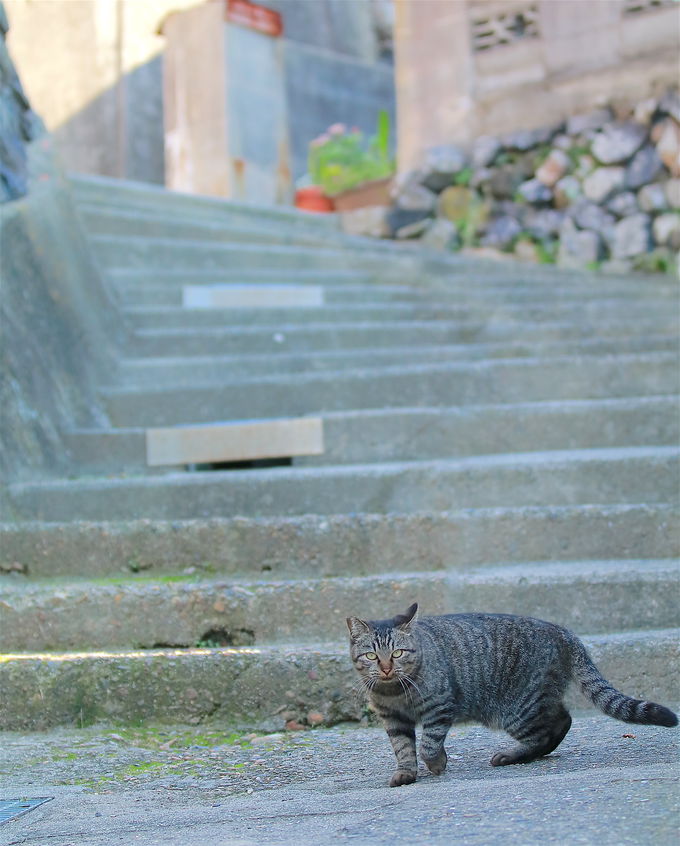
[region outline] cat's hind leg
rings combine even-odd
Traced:
[[[519,743],[514,747],[496,752],[492,757],[490,762],[492,766],[501,766],[529,762],[549,754],[560,744],[569,730],[572,721],[567,709],[560,703],[549,707],[540,707],[532,710],[529,714],[523,713],[511,716],[504,722],[503,728]]]
[[[451,725],[451,719],[449,715],[434,714],[432,718],[424,717],[423,722],[423,728],[420,746],[420,755],[429,770],[435,775],[440,775],[445,771],[447,764],[447,754],[444,748],[444,741]]]

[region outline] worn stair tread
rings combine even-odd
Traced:
[[[315,380],[334,381],[340,377],[349,380],[394,375],[418,375],[430,373],[454,373],[468,371],[480,372],[503,369],[538,369],[553,366],[565,367],[569,365],[589,364],[596,365],[613,365],[624,371],[627,365],[644,364],[656,365],[680,363],[679,351],[653,350],[649,351],[621,353],[617,355],[607,352],[600,355],[589,351],[576,354],[566,354],[549,356],[531,355],[520,358],[513,357],[506,359],[489,358],[454,360],[449,361],[416,363],[402,362],[376,365],[366,364],[349,372],[342,370],[329,370],[321,373],[311,372],[291,372],[279,374],[261,374],[256,376],[232,377],[227,384],[262,384],[287,382],[301,384]],[[133,390],[122,386],[101,387],[101,392],[108,396],[120,395]],[[163,393],[173,389],[160,387],[154,390],[144,386],[144,393]],[[215,379],[213,384],[221,384]],[[207,382],[208,387],[213,383]]]
[[[679,320],[675,312],[670,310],[665,317],[652,321],[640,318],[598,321],[596,326],[584,321],[531,323],[517,322],[506,319],[499,321],[390,321],[331,324],[294,324],[238,327],[168,328],[135,329],[129,349],[132,355],[141,356],[181,355],[185,356],[242,353],[310,352],[372,347],[390,347],[406,345],[488,343],[513,341],[520,337],[526,342],[592,338],[594,334],[603,339],[634,337],[662,334],[675,334],[678,330]]]
[[[283,643],[292,637],[298,642],[313,641],[340,631],[349,610],[358,609],[363,617],[382,617],[387,602],[391,607],[406,606],[415,598],[430,613],[475,611],[523,614],[552,620],[575,630],[599,633],[622,627],[629,629],[667,628],[680,625],[680,608],[674,598],[680,588],[680,568],[677,560],[568,562],[498,566],[461,572],[389,572],[367,577],[302,578],[280,581],[213,578],[148,579],[131,577],[111,580],[46,580],[21,582],[16,579],[0,580],[0,599],[5,625],[0,633],[0,651],[153,646],[160,643],[190,647],[210,639],[210,632],[232,644]]]
[[[227,378],[180,387],[152,386],[145,387],[113,386],[100,389],[110,421],[115,426],[167,426],[181,424],[209,423],[216,420],[318,415],[331,411],[422,406],[480,405],[509,402],[612,398],[677,394],[680,389],[680,359],[674,351],[620,355],[591,355],[497,359],[369,366],[349,370],[334,370],[251,376],[234,374]]]
[[[637,447],[489,455],[455,459],[315,467],[254,469],[242,472],[172,473],[157,476],[44,481],[11,484],[8,491],[10,503],[23,519],[124,519],[137,515],[154,518],[175,519],[229,515],[259,516],[346,513],[359,511],[396,512],[439,511],[465,507],[485,507],[519,505],[648,502],[674,501],[678,496],[677,476],[680,447]]]
[[[640,558],[651,555],[659,558],[680,557],[680,508],[670,504],[549,506],[467,509],[445,513],[318,515],[291,517],[225,517],[172,521],[138,519],[42,523],[33,521],[0,525],[0,561],[5,572],[26,572],[34,577],[72,576],[81,570],[92,577],[116,577],[132,573],[180,573],[188,567],[199,573],[264,575],[268,577],[332,576],[340,572],[356,575],[374,574],[394,569],[395,561],[408,560],[412,570],[451,569],[528,561],[559,561],[565,558],[606,559],[615,553],[618,558]]]
[[[377,366],[395,365],[399,362],[411,364],[448,361],[460,363],[465,360],[550,357],[578,354],[599,355],[663,352],[677,351],[679,340],[677,335],[666,334],[653,336],[639,336],[608,339],[588,339],[545,341],[522,341],[491,343],[448,344],[358,348],[349,350],[327,350],[303,352],[278,351],[264,354],[255,352],[241,354],[181,356],[175,355],[122,358],[119,364],[119,382],[133,384],[148,380],[158,385],[160,380],[179,387],[188,376],[193,384],[201,380],[214,380],[234,369],[249,375],[271,375],[275,373],[316,372],[338,368],[350,370],[363,367],[368,359]]]
[[[69,180],[77,202],[84,203],[106,209],[119,209],[124,211],[135,207],[136,203],[149,203],[168,211],[173,208],[195,215],[198,209],[211,216],[222,214],[242,214],[248,218],[272,220],[282,223],[290,222],[321,230],[339,231],[338,220],[334,215],[309,215],[292,207],[245,203],[213,196],[174,191],[152,183],[90,174],[70,173]]]
[[[114,719],[118,723],[145,720],[196,722],[213,719],[256,726],[282,727],[285,711],[319,712],[327,723],[360,719],[365,702],[358,695],[343,635],[332,643],[267,645],[213,649],[110,650],[99,652],[36,653],[10,654],[0,656],[0,685],[4,691],[0,703],[0,721],[7,731]],[[679,629],[582,635],[604,677],[629,694],[672,703],[680,698],[677,677],[667,671],[679,655]]]
[[[669,395],[652,397],[457,406],[445,408],[421,407],[330,412],[323,414],[324,451],[321,455],[296,457],[293,463],[297,466],[428,459],[497,452],[629,446],[635,438],[640,445],[673,445],[680,442],[680,396]],[[64,434],[65,440],[74,462],[80,465],[80,474],[105,473],[137,473],[146,470],[146,429],[142,427],[79,429]]]
[[[258,265],[267,260],[274,264],[281,262],[283,266],[302,266],[319,262],[323,265],[336,262],[348,268],[376,267],[385,266],[385,258],[389,256],[388,268],[394,272],[401,267],[414,269],[425,260],[429,251],[413,248],[407,244],[345,235],[330,239],[328,244],[314,246],[282,243],[226,243],[186,237],[94,234],[89,237],[93,250],[104,267],[135,267],[141,264],[147,267],[162,267],[214,268],[213,261],[235,259],[244,261],[248,258],[255,260]]]
[[[463,299],[452,301],[431,298],[421,303],[373,302],[369,299],[360,303],[326,303],[310,306],[267,305],[257,306],[214,306],[198,307],[178,305],[156,305],[124,306],[122,312],[139,325],[153,325],[154,321],[168,326],[190,324],[201,327],[212,325],[247,325],[282,320],[288,323],[311,321],[323,322],[372,321],[386,319],[440,320],[465,319],[498,319],[519,315],[527,322],[549,318],[554,320],[567,315],[590,319],[603,313],[609,318],[618,314],[642,317],[665,313],[669,303],[662,301],[631,302],[627,299],[603,297],[585,301],[515,303],[511,302],[467,302]]]

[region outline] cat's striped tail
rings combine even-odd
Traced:
[[[584,645],[574,636],[572,644],[572,671],[574,679],[580,684],[582,692],[597,707],[606,714],[621,721],[640,724],[649,724],[671,727],[678,725],[678,716],[668,708],[654,702],[635,699],[619,691],[604,679],[588,654]]]

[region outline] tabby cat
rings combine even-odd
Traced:
[[[436,775],[443,773],[448,762],[443,742],[452,724],[472,719],[492,728],[503,729],[519,743],[513,747],[496,752],[490,762],[493,767],[528,762],[552,752],[565,737],[572,720],[562,701],[570,679],[579,682],[584,695],[606,714],[626,722],[674,727],[679,719],[670,709],[652,702],[636,700],[618,691],[603,678],[580,641],[571,631],[543,620],[502,614],[468,613],[416,618],[417,606],[414,602],[403,615],[380,621],[364,621],[356,617],[348,617],[351,656],[374,710],[383,721],[398,763],[390,782],[391,787],[414,783],[417,773],[415,724],[422,723],[420,754],[428,769]]]

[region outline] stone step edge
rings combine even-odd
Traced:
[[[657,363],[662,364],[680,362],[680,351],[653,351],[597,354],[593,353],[547,356],[533,356],[403,364],[368,366],[350,370],[339,370],[291,372],[269,375],[265,374],[233,378],[228,381],[222,381],[212,378],[191,386],[172,387],[168,386],[153,387],[147,386],[137,389],[113,385],[103,385],[98,389],[103,397],[111,397],[142,394],[155,395],[204,390],[219,386],[227,387],[247,385],[263,385],[287,383],[303,383],[317,381],[332,381],[340,378],[362,382],[369,378],[377,378],[383,375],[410,376],[414,375],[484,371],[513,367],[526,370],[560,365],[581,367],[586,362],[608,363],[614,361],[622,367],[636,363],[649,364]]]
[[[414,245],[406,247],[403,243],[347,234],[341,228],[332,226],[320,226],[306,218],[275,218],[268,215],[244,215],[242,210],[223,208],[224,217],[217,220],[213,217],[195,216],[188,212],[180,214],[171,214],[156,212],[148,208],[131,211],[123,206],[103,206],[84,201],[77,204],[90,240],[116,238],[122,240],[133,238],[138,239],[173,238],[172,229],[189,227],[196,232],[190,239],[178,238],[179,242],[190,241],[203,243],[208,247],[218,244],[232,242],[246,244],[263,241],[272,245],[287,244],[292,246],[347,247],[360,251],[383,252],[389,254],[412,251]],[[104,228],[93,227],[88,217],[113,218],[120,222],[131,222],[135,229],[126,232],[113,224],[116,231],[106,232]],[[164,234],[138,234],[140,230],[145,231],[144,223],[156,224],[169,230]],[[223,237],[202,237],[203,233],[197,230]],[[422,244],[417,250],[427,253]]]
[[[659,274],[643,277],[628,274],[624,276],[597,275],[580,272],[570,272],[559,268],[542,266],[534,269],[525,264],[510,264],[500,269],[495,265],[491,267],[478,263],[468,263],[449,260],[449,266],[443,268],[432,266],[415,282],[382,281],[381,285],[389,289],[396,286],[425,292],[431,291],[468,290],[473,282],[483,290],[493,285],[493,290],[513,291],[519,286],[520,290],[540,290],[551,284],[554,290],[578,290],[591,295],[601,282],[598,290],[625,290],[644,300],[648,294],[660,293],[674,297],[679,296],[677,280]],[[367,277],[372,278],[371,272],[352,269],[329,269],[327,273],[315,268],[302,268],[294,270],[275,268],[203,269],[199,271],[183,268],[169,268],[163,271],[152,267],[111,267],[107,271],[111,278],[125,280],[128,276],[140,281],[147,277],[158,278],[173,282],[195,275],[222,280],[246,278],[277,278],[294,273],[301,278],[317,279],[321,276],[325,278],[348,280],[351,288],[370,283],[351,281]],[[452,269],[457,273],[443,272]]]
[[[602,286],[595,290],[590,286],[563,285],[558,288],[534,282],[527,283],[521,279],[505,284],[495,280],[485,283],[475,281],[475,287],[470,289],[471,281],[460,279],[451,280],[446,283],[434,280],[430,283],[419,281],[418,285],[374,277],[370,272],[352,271],[291,270],[247,269],[238,272],[205,270],[197,271],[178,270],[165,272],[141,269],[111,268],[106,271],[110,284],[118,290],[129,294],[137,291],[164,296],[171,293],[177,301],[166,305],[180,305],[182,288],[197,285],[276,285],[323,286],[329,296],[328,303],[333,304],[359,302],[361,296],[378,296],[388,294],[392,296],[375,302],[394,302],[408,304],[426,304],[434,297],[450,301],[459,297],[465,302],[478,302],[493,299],[501,303],[571,303],[577,300],[608,297],[633,304],[640,302],[674,302],[679,298],[676,289],[654,288],[644,293],[624,287]]]
[[[206,473],[183,473],[113,478],[52,479],[10,484],[6,500],[18,518],[59,522],[73,518],[100,520],[109,517],[124,520],[140,514],[161,519],[180,519],[229,513],[265,516],[343,513],[371,510],[390,512],[435,511],[471,507],[555,504],[621,503],[637,501],[674,502],[678,496],[677,479],[680,446],[575,450],[478,456],[471,458],[355,464],[312,467],[271,467],[237,471],[219,469]]]
[[[680,394],[659,394],[625,397],[585,399],[541,400],[521,402],[472,404],[463,406],[409,406],[388,408],[327,411],[321,412],[318,416],[325,420],[340,422],[347,420],[367,420],[374,418],[409,416],[409,417],[446,416],[467,419],[486,414],[505,413],[549,414],[562,411],[569,412],[582,411],[586,413],[595,410],[622,410],[659,407],[674,409],[680,404]],[[67,436],[82,436],[108,434],[133,435],[144,435],[148,427],[122,427],[111,426],[104,428],[91,428],[81,427],[69,429],[63,433]],[[301,419],[318,415],[302,415]]]
[[[464,571],[394,572],[370,576],[260,580],[205,578],[170,581],[128,578],[105,583],[87,579],[0,583],[0,598],[4,622],[0,637],[0,651],[124,648],[152,648],[161,644],[176,647],[193,647],[207,640],[226,638],[228,643],[274,644],[294,637],[297,642],[315,641],[341,629],[349,608],[364,618],[384,618],[387,606],[396,613],[416,600],[429,613],[476,611],[525,614],[556,621],[574,630],[601,633],[624,626],[638,629],[680,626],[680,608],[671,598],[680,591],[680,570],[677,559],[505,565]],[[304,608],[304,620],[299,622],[299,608]]]
[[[641,413],[653,415],[654,425],[636,441],[647,446],[672,445],[680,439],[680,395],[661,395],[657,396],[596,400],[581,400],[443,407],[411,407],[390,409],[326,412],[318,414],[319,426],[323,428],[324,450],[313,458],[304,456],[293,459],[295,466],[341,464],[386,460],[385,451],[375,454],[375,447],[360,449],[350,446],[362,431],[371,444],[379,432],[397,441],[390,453],[392,460],[404,460],[419,452],[418,459],[425,459],[419,432],[412,432],[413,426],[436,426],[438,433],[445,427],[451,436],[457,431],[462,438],[471,425],[494,439],[508,425],[521,425],[529,420],[534,429],[538,421],[554,426],[568,427],[570,445],[583,447],[632,445],[628,430],[631,414],[635,421]],[[97,472],[114,472],[139,473],[148,469],[149,428],[108,426],[96,429],[72,429],[63,433],[64,441],[74,461],[85,476]],[[438,454],[442,458],[477,454],[480,440],[467,442],[475,448],[453,447],[440,443],[437,451],[427,448],[427,460]],[[511,444],[518,448],[528,446],[519,431],[517,436],[506,434],[497,447],[505,452]],[[208,435],[222,424],[217,421],[200,425],[196,430]],[[611,428],[604,430],[590,419],[594,414],[599,420],[605,413]],[[533,449],[543,450],[548,442],[539,437],[530,444]],[[186,461],[164,461],[164,472],[173,465],[188,464]],[[314,415],[288,419],[293,422],[313,420]],[[169,431],[188,431],[186,426],[166,427]],[[262,418],[257,423],[275,422],[270,418]],[[97,460],[98,455],[106,455],[106,460]],[[289,449],[284,456],[294,456]],[[552,446],[556,439],[549,437]]]
[[[280,207],[269,205],[244,203],[213,196],[173,191],[163,186],[150,183],[95,175],[87,175],[76,173],[68,173],[68,179],[78,207],[84,202],[105,209],[110,208],[129,209],[139,198],[145,198],[153,202],[159,201],[167,206],[173,204],[184,207],[201,207],[211,214],[217,211],[241,213],[249,217],[298,222],[322,229],[341,232],[338,218],[334,215],[309,215],[292,207]],[[92,198],[93,193],[97,196],[98,200]]]
[[[378,331],[420,330],[463,331],[476,332],[503,327],[511,328],[519,333],[526,329],[549,331],[572,329],[580,324],[576,321],[525,321],[506,318],[489,326],[481,319],[461,320],[436,320],[346,321],[339,322],[267,324],[219,327],[211,326],[183,327],[135,328],[131,333],[133,337],[141,340],[152,339],[189,339],[238,338],[244,336],[267,336],[267,341],[276,335],[285,336],[291,334],[303,335],[312,333],[335,334],[339,332]],[[625,329],[635,327],[644,330],[652,330],[650,334],[658,334],[658,320],[631,317],[626,319],[606,320],[606,328]],[[676,335],[675,331],[664,326],[662,334]],[[639,337],[643,332],[635,332],[632,337]],[[500,341],[489,341],[489,343],[500,343]],[[603,339],[611,336],[604,334]]]
[[[346,312],[358,315],[372,309],[394,314],[430,311],[434,313],[463,312],[473,317],[478,314],[494,317],[511,312],[553,312],[581,310],[582,315],[591,310],[623,308],[630,311],[632,315],[639,314],[641,308],[657,311],[669,307],[665,299],[646,298],[641,301],[608,295],[598,296],[594,294],[587,299],[561,300],[548,300],[532,299],[531,303],[506,301],[501,303],[484,300],[427,299],[420,302],[399,302],[370,299],[352,302],[325,301],[321,296],[312,305],[306,302],[302,305],[290,304],[264,303],[251,305],[187,304],[181,302],[176,305],[158,304],[122,305],[120,311],[131,319],[148,316],[159,317],[167,315],[188,317],[208,314],[222,319],[231,316],[241,318],[246,315],[258,315],[264,312],[271,312],[273,318],[287,318],[289,314],[302,316]],[[281,283],[275,286],[264,283],[220,285],[194,283],[182,286],[182,290],[216,293],[239,293],[245,288],[248,292],[265,291],[274,295],[297,289],[310,295],[318,290],[323,293],[324,285],[307,283],[303,286]]]
[[[3,572],[71,576],[75,561],[91,575],[107,576],[138,572],[177,572],[191,566],[202,572],[265,574],[266,578],[285,577],[302,571],[328,577],[340,567],[357,573],[390,571],[395,561],[406,558],[425,572],[433,568],[456,569],[530,560],[557,561],[568,558],[608,559],[615,549],[618,558],[669,557],[680,555],[680,507],[661,504],[627,504],[619,505],[537,506],[412,513],[249,518],[243,517],[178,520],[135,520],[73,523],[32,521],[0,524],[0,568]]]
[[[282,367],[277,373],[283,377],[300,373],[322,373],[336,364],[349,372],[356,369],[365,370],[365,361],[375,357],[405,360],[421,359],[420,365],[447,363],[462,364],[482,361],[495,362],[535,359],[566,352],[578,355],[605,356],[639,354],[655,354],[671,352],[680,341],[678,336],[670,334],[585,340],[584,338],[477,343],[441,344],[426,344],[409,347],[401,346],[363,347],[341,350],[336,349],[271,353],[251,352],[208,355],[151,355],[146,357],[135,355],[119,359],[118,372],[120,381],[133,383],[140,370],[143,374],[185,367],[190,368],[194,377],[199,368],[268,364],[274,360],[276,364],[304,365],[322,361],[327,367],[321,368],[312,366],[308,370]],[[392,366],[388,362],[378,366]]]
[[[4,691],[0,704],[0,722],[5,730],[20,731],[64,725],[84,725],[102,721],[125,723],[150,720],[198,723],[214,720],[270,729],[281,729],[290,720],[306,723],[313,712],[317,723],[328,725],[361,718],[365,708],[364,700],[357,695],[356,678],[345,647],[336,644],[180,650],[114,651],[97,653],[35,654],[12,654],[0,656],[0,686]],[[678,656],[680,630],[672,629],[583,636],[583,640],[604,676],[626,694],[668,703],[680,700],[677,678],[670,670]]]
[[[459,585],[479,585],[493,583],[519,584],[520,580],[533,584],[545,581],[568,584],[576,578],[590,578],[597,582],[650,580],[660,575],[671,575],[680,581],[680,559],[670,557],[650,559],[601,559],[496,563],[459,569],[436,569],[424,571],[395,570],[366,575],[337,574],[320,576],[300,576],[275,579],[249,577],[244,573],[231,577],[196,571],[178,577],[159,571],[151,577],[133,573],[117,578],[93,578],[87,575],[0,580],[0,597],[4,601],[15,601],[19,607],[33,605],[35,601],[53,600],[79,602],[84,592],[98,592],[109,594],[132,589],[138,592],[161,589],[173,592],[189,589],[199,591],[234,590],[233,598],[238,601],[254,598],[256,591],[267,591],[289,587],[309,586],[315,588],[323,585],[338,588],[394,582],[421,582],[444,583],[453,588]]]
[[[406,269],[427,263],[429,257],[439,258],[438,254],[421,247],[414,247],[397,242],[366,239],[356,236],[341,236],[329,243],[320,243],[313,245],[301,245],[277,242],[259,243],[249,242],[245,243],[209,241],[192,238],[163,237],[159,236],[89,234],[88,239],[94,252],[99,255],[105,267],[109,266],[104,254],[108,248],[118,247],[123,250],[141,248],[154,252],[172,249],[190,252],[213,253],[228,256],[233,254],[237,256],[245,253],[264,254],[274,258],[278,256],[319,257],[342,260],[350,253],[359,261],[368,261],[371,265],[375,261],[385,262],[388,258],[396,271],[403,264]],[[130,268],[137,265],[125,263],[110,265],[114,267]]]
[[[276,353],[276,362],[301,361],[314,361],[320,358],[330,363],[334,361],[342,362],[379,355],[384,357],[391,356],[398,358],[416,355],[451,354],[452,362],[442,361],[432,363],[469,363],[482,361],[495,362],[538,357],[537,353],[555,352],[577,346],[582,347],[588,354],[599,356],[670,353],[668,345],[680,342],[680,337],[672,333],[660,333],[655,335],[641,335],[596,339],[573,338],[549,340],[540,338],[523,341],[490,341],[479,343],[438,344],[434,343],[371,347],[355,347],[351,349],[332,349],[288,351]],[[117,363],[120,369],[133,375],[137,367],[145,369],[188,366],[195,367],[271,362],[272,352],[246,352],[240,353],[224,353],[189,355],[131,355],[120,358]],[[469,354],[484,351],[507,353],[497,357],[479,358]],[[613,351],[605,347],[621,344],[621,351]],[[321,372],[311,368],[307,372],[316,373]],[[599,344],[606,348],[602,351],[597,349]]]
[[[480,469],[507,467],[540,467],[586,464],[593,461],[615,462],[680,459],[680,445],[651,446],[601,447],[587,449],[538,450],[534,452],[513,452],[421,460],[362,462],[354,464],[313,467],[291,467],[257,468],[246,471],[248,475],[226,471],[217,471],[205,474],[169,473],[164,475],[73,479],[67,478],[43,479],[9,483],[9,495],[31,490],[48,492],[87,489],[94,491],[102,488],[133,486],[152,487],[187,483],[196,485],[217,480],[221,482],[275,479],[295,478],[299,480],[340,477],[349,477],[358,473],[376,477],[384,475],[392,476],[410,471],[435,472],[468,472]]]

